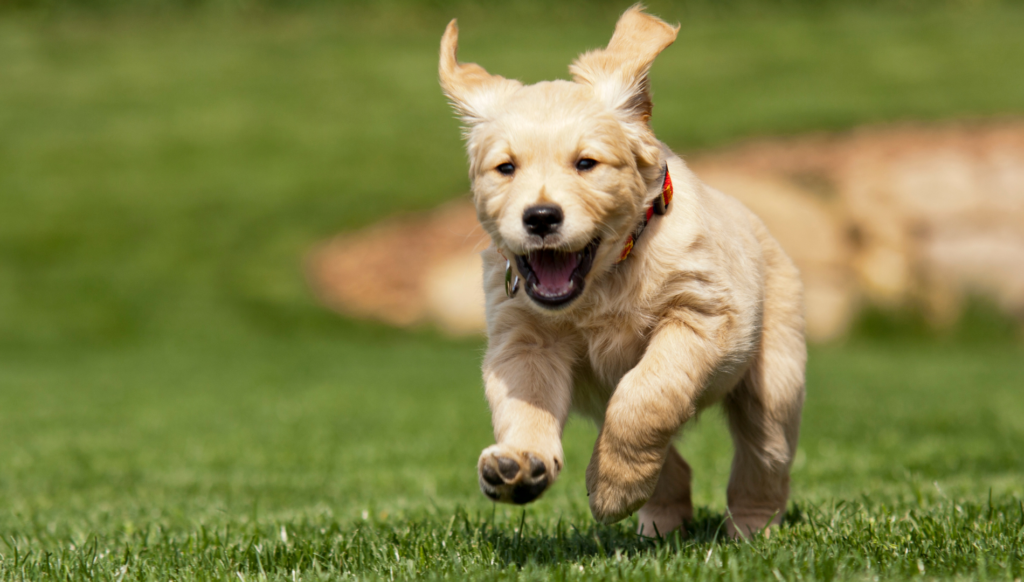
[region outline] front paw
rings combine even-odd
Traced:
[[[562,461],[553,455],[545,461],[541,454],[527,451],[518,451],[504,445],[492,445],[483,451],[478,462],[479,483],[483,493],[492,500],[505,503],[524,504],[535,500],[553,483],[561,468]]]
[[[635,454],[626,455],[616,451],[600,436],[586,473],[586,482],[590,508],[595,519],[601,523],[610,524],[624,519],[644,505],[654,492],[664,457],[664,453],[659,455],[645,451],[639,451]]]

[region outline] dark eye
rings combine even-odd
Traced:
[[[576,162],[575,166],[578,171],[586,171],[591,169],[599,163],[597,161],[589,158],[583,158]]]
[[[515,172],[515,166],[511,163],[506,162],[506,163],[501,164],[496,167],[497,171],[506,176],[511,175]]]

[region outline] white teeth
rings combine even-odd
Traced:
[[[548,298],[556,298],[561,297],[567,294],[573,290],[575,286],[574,280],[570,280],[566,290],[560,293],[546,293],[540,290],[539,284],[533,284],[532,289],[534,293],[540,296]]]

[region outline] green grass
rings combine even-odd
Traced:
[[[526,510],[492,506],[477,490],[473,463],[492,437],[479,379],[480,340],[448,340],[428,330],[405,332],[337,319],[312,303],[301,273],[302,253],[316,240],[396,212],[426,208],[466,191],[465,165],[458,129],[436,85],[436,45],[449,13],[426,10],[380,15],[322,7],[290,12],[127,14],[4,13],[0,20],[0,579],[131,580],[377,578],[653,579],[666,576],[722,579],[1021,578],[1024,573],[1024,398],[1024,349],[997,320],[944,342],[893,333],[893,319],[875,312],[861,324],[863,340],[812,349],[802,442],[793,477],[793,509],[777,536],[743,545],[719,536],[731,447],[717,412],[686,431],[679,447],[695,468],[698,519],[690,539],[648,543],[631,535],[632,523],[596,527],[587,509],[582,476],[596,432],[584,422],[572,421],[566,435],[567,469],[558,485]],[[873,8],[699,14],[657,6],[666,18],[684,20],[680,39],[655,65],[655,129],[671,145],[689,152],[753,135],[847,128],[870,122],[1020,115],[1023,111],[1024,9],[987,3],[926,11]],[[536,26],[525,16],[465,6],[462,57],[527,81],[562,75],[576,52],[605,43],[614,19],[606,8]]]
[[[633,537],[634,519],[613,527],[595,526],[587,510],[583,474],[596,431],[583,421],[572,421],[566,436],[567,471],[553,489],[529,508],[494,507],[477,490],[473,462],[491,437],[477,373],[480,343],[441,341],[432,335],[353,328],[351,337],[152,345],[25,356],[3,361],[0,388],[0,578],[142,579],[267,578],[366,577],[456,576],[591,579],[641,578],[667,574],[716,579],[771,577],[775,568],[786,578],[830,579],[909,576],[1019,578],[1024,572],[1024,463],[1024,405],[1019,392],[1024,370],[1024,348],[1004,345],[981,348],[933,344],[890,346],[860,344],[812,350],[802,444],[793,475],[794,508],[778,535],[749,544],[727,543],[719,535],[730,456],[729,440],[718,413],[710,413],[683,436],[680,447],[694,467],[698,517],[693,538],[652,544]]]

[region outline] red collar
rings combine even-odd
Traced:
[[[623,262],[629,255],[638,239],[654,215],[664,215],[668,208],[673,196],[673,186],[666,163],[662,192],[652,202],[647,208],[644,217],[627,239],[619,258],[616,262],[616,264]]]

